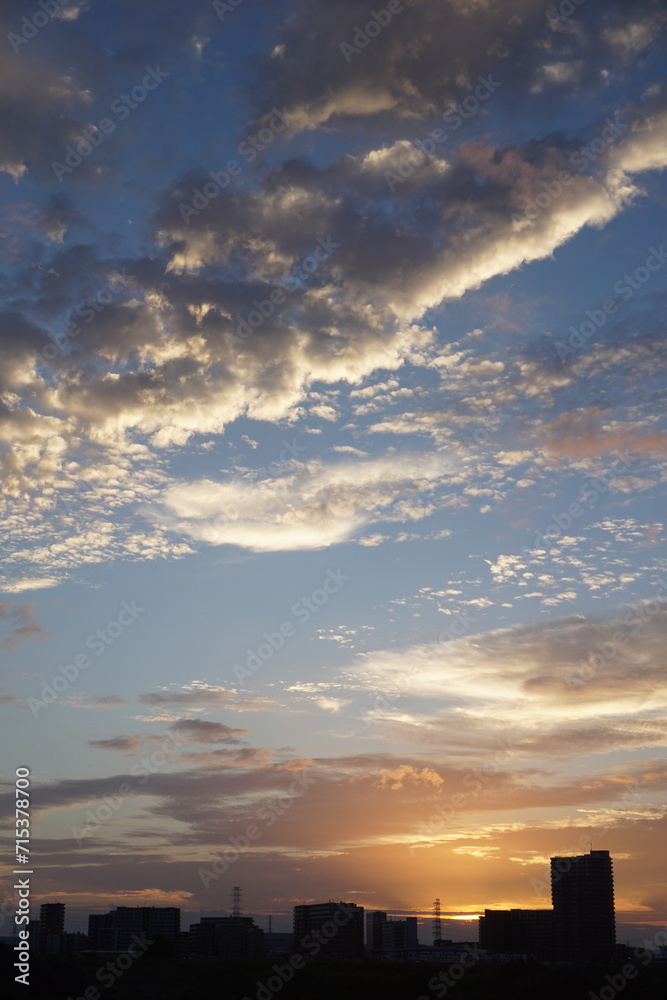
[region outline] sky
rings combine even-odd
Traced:
[[[548,858],[605,848],[614,858],[618,938],[635,944],[667,921],[665,866],[667,551],[665,544],[667,188],[666,3],[612,0],[396,0],[373,7],[357,0],[302,0],[289,5],[257,1],[5,0],[0,13],[0,455],[3,816],[13,819],[15,769],[30,768],[32,903],[65,902],[68,930],[86,929],[86,915],[120,905],[180,906],[185,929],[200,914],[228,913],[234,884],[261,927],[289,930],[293,905],[336,898],[420,919],[420,940],[429,944],[432,901],[441,899],[445,937],[474,940],[483,908],[549,908]],[[9,934],[14,829],[6,822],[3,924]]]

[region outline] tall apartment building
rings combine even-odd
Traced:
[[[346,959],[362,959],[364,952],[364,908],[353,903],[329,901],[325,903],[298,906],[294,907],[294,951],[308,956],[335,960]]]
[[[254,959],[264,957],[265,951],[264,931],[256,925],[252,917],[230,915],[217,917],[202,917],[199,923],[191,925],[184,948],[188,957],[205,958],[209,957]]]
[[[615,947],[615,922],[612,860],[607,850],[591,850],[589,854],[575,857],[556,857],[551,859],[551,882],[554,919],[554,935],[555,957],[562,960],[579,961],[608,962],[613,958]]]
[[[64,945],[65,939],[64,932],[65,910],[65,904],[57,903],[47,903],[41,905],[38,933],[38,953],[43,954],[62,954],[65,949]]]
[[[366,914],[366,950],[371,954],[380,954],[383,949],[383,936],[382,929],[384,924],[387,920],[387,913],[383,911],[373,911]]]
[[[399,958],[403,957],[408,949],[415,951],[418,947],[417,917],[407,917],[403,919],[387,919],[382,926],[382,950],[385,956]]]
[[[540,959],[551,959],[554,955],[554,910],[530,910],[526,909],[494,910],[485,909],[484,916],[479,918],[479,942],[481,948],[493,953],[528,955]]]
[[[140,937],[144,934],[149,941],[161,938],[176,944],[180,934],[180,908],[164,907],[119,907],[104,914],[93,914],[89,915],[88,934],[91,949],[105,951],[125,951],[133,941],[133,935]]]
[[[116,950],[117,933],[115,927],[113,917],[113,911],[102,914],[89,914],[88,921],[88,934],[89,948],[94,951],[112,951]]]

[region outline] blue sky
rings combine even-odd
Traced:
[[[651,0],[547,6],[531,1],[405,0],[376,34],[370,9],[355,0],[308,0],[290,7],[244,0],[230,13],[209,3],[55,1],[52,16],[10,0],[0,16],[6,47],[0,86],[1,442],[3,549],[0,625],[6,780],[22,765],[32,770],[37,901],[66,901],[73,928],[90,911],[137,901],[180,906],[189,915],[227,910],[232,884],[243,885],[247,911],[287,929],[293,903],[334,897],[421,917],[439,895],[454,938],[486,907],[550,905],[538,884],[549,856],[605,848],[614,855],[620,936],[636,941],[667,918],[667,895],[655,876],[664,841],[666,552],[664,522],[667,113],[663,80],[665,5]],[[255,822],[262,834],[209,885],[201,873]]]

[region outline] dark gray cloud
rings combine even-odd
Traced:
[[[36,613],[36,607],[30,603],[16,604],[11,599],[0,603],[0,649],[11,650],[24,641],[33,641],[42,642],[51,638],[51,634],[35,619]]]
[[[240,765],[217,768],[197,767],[166,774],[156,770],[142,783],[132,773],[105,778],[62,781],[40,786],[40,808],[50,810],[100,803],[126,783],[138,794],[151,796],[156,801],[142,808],[139,827],[154,829],[156,821],[177,820],[186,829],[160,829],[171,846],[220,843],[252,821],[262,827],[262,847],[338,850],[345,844],[358,846],[383,836],[402,836],[407,841],[425,822],[437,804],[445,802],[456,792],[464,792],[455,812],[504,812],[508,807],[534,809],[561,805],[593,808],[618,799],[626,787],[640,788],[640,799],[667,787],[667,766],[663,759],[645,760],[626,768],[597,771],[583,784],[578,778],[555,780],[549,770],[520,765],[509,758],[483,771],[441,762],[436,764],[426,754],[402,756],[390,753],[270,764],[255,757],[251,748],[240,752]],[[280,824],[270,820],[270,802],[276,802]],[[13,808],[9,796],[2,796],[0,805]],[[128,805],[135,801],[126,795]]]
[[[119,695],[112,694],[108,695],[90,696],[87,701],[88,704],[98,707],[114,707],[126,704],[128,703],[126,697]]]
[[[232,708],[237,711],[262,711],[274,709],[279,703],[276,699],[262,695],[246,692],[241,692],[220,686],[196,683],[184,688],[173,688],[147,692],[139,695],[138,701],[156,710],[163,708],[167,710],[172,706],[177,709],[191,709]],[[204,733],[207,724],[202,728],[197,726],[191,727],[193,732]],[[186,719],[176,720],[176,722],[198,723],[200,720]]]
[[[112,738],[88,741],[88,745],[98,749],[110,750],[131,751],[137,749],[144,742],[144,737],[140,736],[126,736],[120,735]]]
[[[39,215],[39,221],[49,238],[58,243],[62,243],[65,236],[71,228],[83,229],[91,228],[90,216],[78,209],[70,197],[63,193],[53,193]]]
[[[174,78],[181,72],[193,80],[199,72],[201,45],[221,25],[210,3],[200,7],[171,0],[137,6],[129,0],[115,0],[103,6],[83,0],[70,0],[61,13],[36,30],[23,22],[42,12],[37,4],[30,8],[20,0],[6,0],[0,13],[0,34],[3,38],[4,54],[0,71],[0,169],[17,178],[24,176],[49,185],[58,182],[52,161],[64,162],[67,145],[81,141],[84,126],[97,123],[118,96],[142,81],[148,65],[159,65]],[[76,168],[76,184],[108,182],[123,165],[117,151],[126,146],[137,125],[131,119],[114,138],[113,149],[100,160],[95,156],[84,157]],[[165,122],[165,138],[171,131]]]
[[[196,743],[214,743],[240,744],[245,742],[236,738],[240,734],[246,734],[251,731],[247,729],[234,729],[220,723],[193,718],[182,718],[168,726],[169,730],[189,738]]]
[[[575,7],[570,17],[548,18],[548,7],[539,0],[464,0],[404,0],[388,24],[373,37],[364,39],[364,25],[373,20],[371,4],[354,0],[304,0],[286,20],[270,58],[266,60],[258,104],[267,113],[272,105],[287,106],[289,123],[296,129],[376,117],[378,126],[391,129],[397,121],[431,120],[465,98],[480,76],[492,73],[503,83],[498,103],[510,105],[524,98],[529,110],[531,98],[547,105],[554,94],[559,98],[606,86],[609,74],[621,74],[633,58],[665,43],[659,36],[666,17],[660,0],[644,0],[630,6],[618,0],[590,0]],[[340,47],[354,44],[357,51]]]

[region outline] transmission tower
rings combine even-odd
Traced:
[[[238,886],[234,886],[231,894],[232,910],[232,917],[240,917],[242,914],[242,889]]]
[[[432,927],[434,944],[438,944],[442,939],[441,911],[440,906],[440,899],[436,898],[433,905],[433,920]]]

